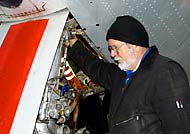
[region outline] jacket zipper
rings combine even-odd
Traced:
[[[139,116],[138,115],[136,116],[131,117],[126,120],[116,123],[115,126],[117,126],[128,122],[134,119],[139,120]]]

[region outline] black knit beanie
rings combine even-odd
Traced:
[[[112,24],[107,33],[106,39],[108,42],[108,39],[114,39],[128,43],[133,44],[138,46],[147,47],[148,49],[149,45],[149,38],[146,30],[142,24],[136,19],[134,17],[130,16],[126,15],[128,16],[121,16],[117,17],[116,21]]]

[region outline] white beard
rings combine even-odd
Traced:
[[[118,65],[118,66],[120,69],[125,71],[128,70],[128,69],[130,65],[130,64],[124,61],[123,63],[119,64]]]
[[[120,69],[125,71],[128,70],[128,69],[130,65],[131,64],[125,61],[120,57],[114,57],[115,62],[116,61],[120,61],[119,60],[121,61],[122,59],[122,63],[118,63],[118,66]]]
[[[119,60],[123,62],[119,63],[118,62],[118,67],[122,70],[127,71],[125,70],[129,70],[129,66],[131,66],[137,59],[132,50],[130,51],[129,52],[131,56],[131,58],[127,61],[125,61],[122,57],[118,56],[114,57],[115,62],[116,61],[120,61]]]

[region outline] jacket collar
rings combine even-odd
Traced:
[[[149,52],[141,63],[139,67],[140,68],[148,67],[148,66],[152,64],[154,60],[159,53],[159,52],[156,46],[152,46],[150,52]]]

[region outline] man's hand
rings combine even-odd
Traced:
[[[69,46],[72,47],[74,43],[78,40],[77,37],[76,38],[70,39],[69,42]]]
[[[77,37],[73,38],[72,38],[68,40],[67,39],[64,43],[66,47],[67,46],[68,48],[68,46],[72,47],[73,45],[78,39]]]
[[[68,46],[72,47],[73,45],[78,39],[76,35],[77,34],[72,34],[72,32],[68,30],[69,31],[65,31],[66,35],[64,45],[65,43],[65,46],[69,47]]]

